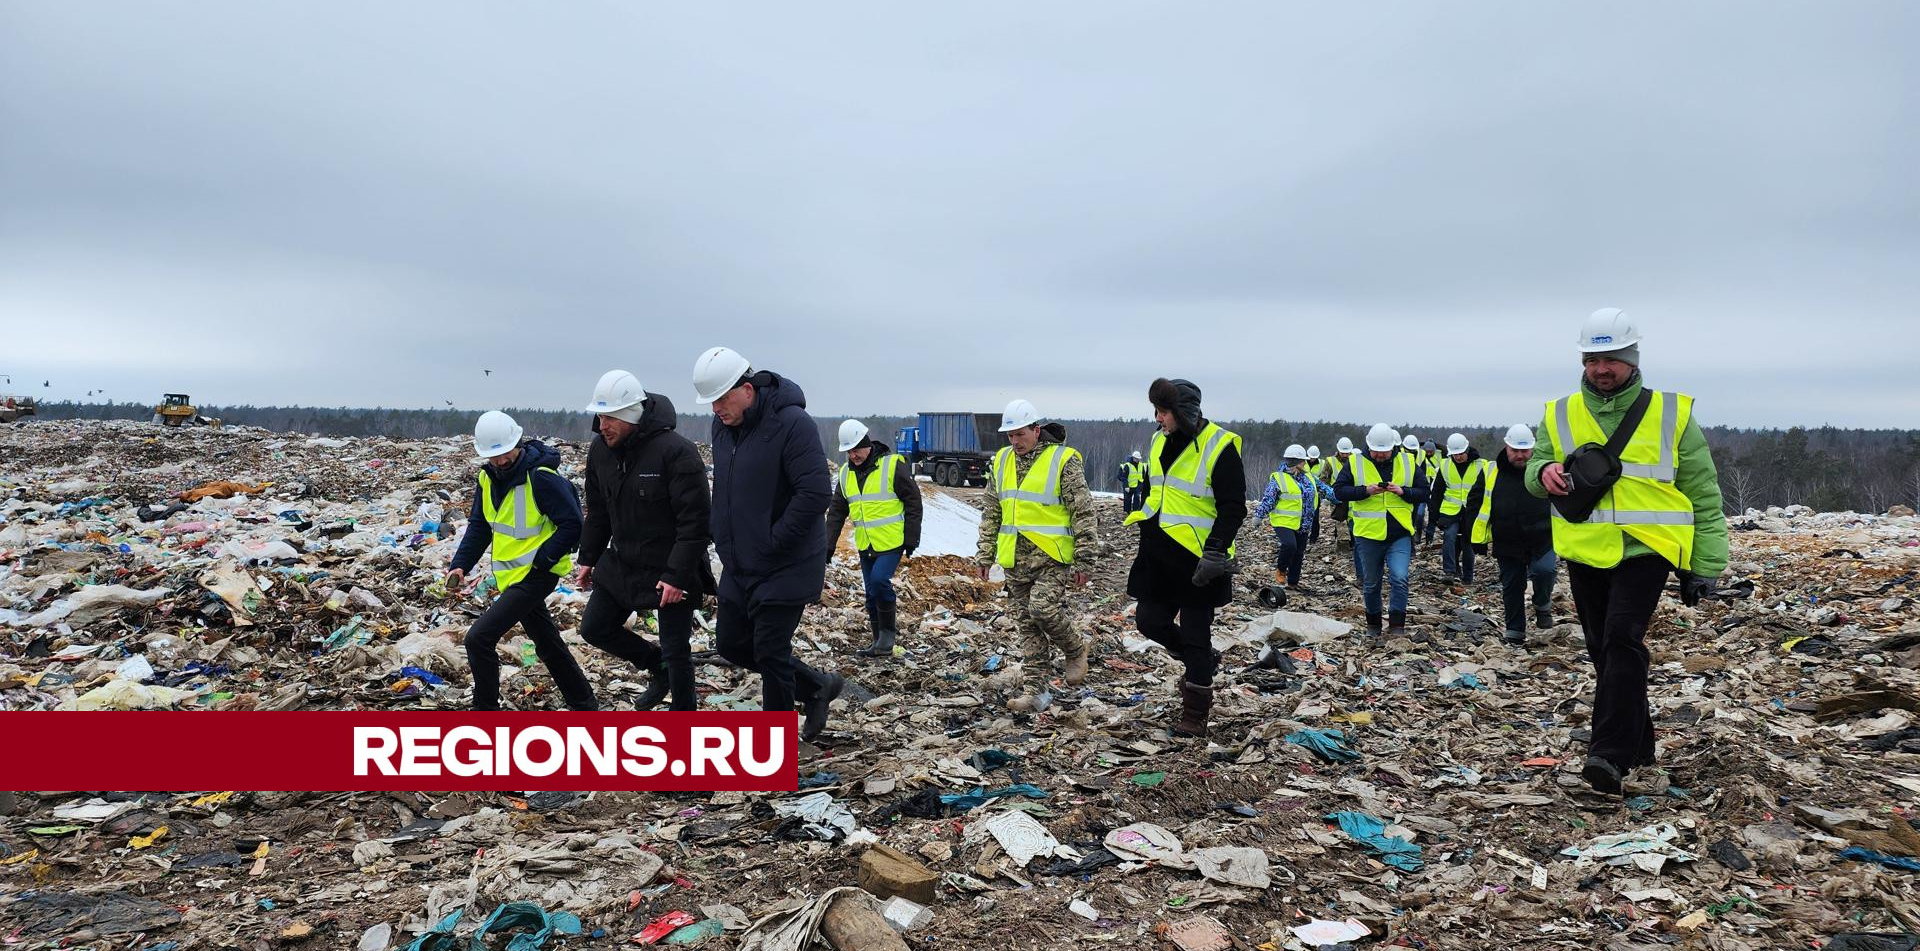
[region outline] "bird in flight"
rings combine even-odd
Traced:
[[[492,370],[488,369],[483,370],[483,374],[490,377]]]

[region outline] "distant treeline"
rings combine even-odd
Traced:
[[[1779,429],[1708,428],[1729,512],[1800,503],[1822,511],[1882,512],[1897,504],[1920,507],[1920,430],[1862,430],[1827,427]],[[468,434],[477,413],[466,410],[252,406],[201,407],[201,412],[233,424],[331,436],[385,436],[412,439]],[[1275,468],[1287,444],[1316,445],[1329,454],[1342,434],[1359,441],[1368,425],[1330,422],[1237,421],[1223,423],[1244,437],[1249,484],[1254,487]],[[1117,490],[1116,471],[1128,452],[1146,449],[1154,427],[1148,420],[1065,421],[1069,442],[1086,456],[1091,484],[1097,490]],[[584,442],[591,436],[590,417],[577,412],[511,408],[510,413],[533,435]],[[42,418],[151,419],[150,403],[43,403],[38,412]],[[1436,426],[1399,423],[1401,430],[1440,442],[1453,431],[1465,433],[1483,454],[1498,450],[1506,426]],[[914,422],[906,417],[863,417],[879,439],[890,442],[896,429]],[[680,429],[697,442],[709,441],[710,416],[681,414]],[[840,417],[819,418],[822,443],[833,454]]]

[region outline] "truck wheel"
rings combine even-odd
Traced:
[[[152,422],[157,425],[163,424],[163,415],[155,413],[152,418]]]

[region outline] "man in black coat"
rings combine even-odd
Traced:
[[[713,404],[714,493],[711,526],[723,570],[719,582],[717,648],[731,663],[762,674],[763,710],[793,710],[797,699],[805,708],[801,738],[811,740],[824,728],[829,705],[845,685],[841,676],[816,670],[792,655],[792,638],[807,604],[817,602],[823,590],[828,551],[825,517],[831,495],[831,480],[817,424],[807,412],[804,394],[797,384],[769,371],[755,371],[745,358],[727,348],[713,348],[695,362],[694,384],[698,400]]]
[[[690,645],[694,611],[716,587],[708,560],[711,503],[704,462],[694,444],[678,433],[676,408],[664,395],[647,392],[630,372],[616,369],[603,376],[587,411],[595,414],[596,437],[587,456],[585,523],[581,539],[579,587],[592,593],[580,623],[580,634],[590,644],[651,674],[648,687],[634,703],[637,710],[653,709],[672,690],[671,710],[688,711],[698,707]],[[626,627],[629,617],[642,611],[654,612],[660,639],[659,647]]]
[[[1499,566],[1505,614],[1505,642],[1518,647],[1525,644],[1525,589],[1530,578],[1533,586],[1532,599],[1536,628],[1545,629],[1553,625],[1550,603],[1557,574],[1557,560],[1552,539],[1549,500],[1535,497],[1526,489],[1524,476],[1536,443],[1533,432],[1524,424],[1514,424],[1508,431],[1502,451],[1496,455],[1488,479],[1489,526],[1492,552]]]

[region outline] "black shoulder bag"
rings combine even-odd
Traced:
[[[1550,496],[1551,502],[1567,522],[1584,522],[1622,474],[1621,453],[1642,420],[1651,401],[1652,392],[1644,387],[1604,446],[1596,443],[1586,443],[1570,451],[1562,465],[1572,489],[1566,496]]]

